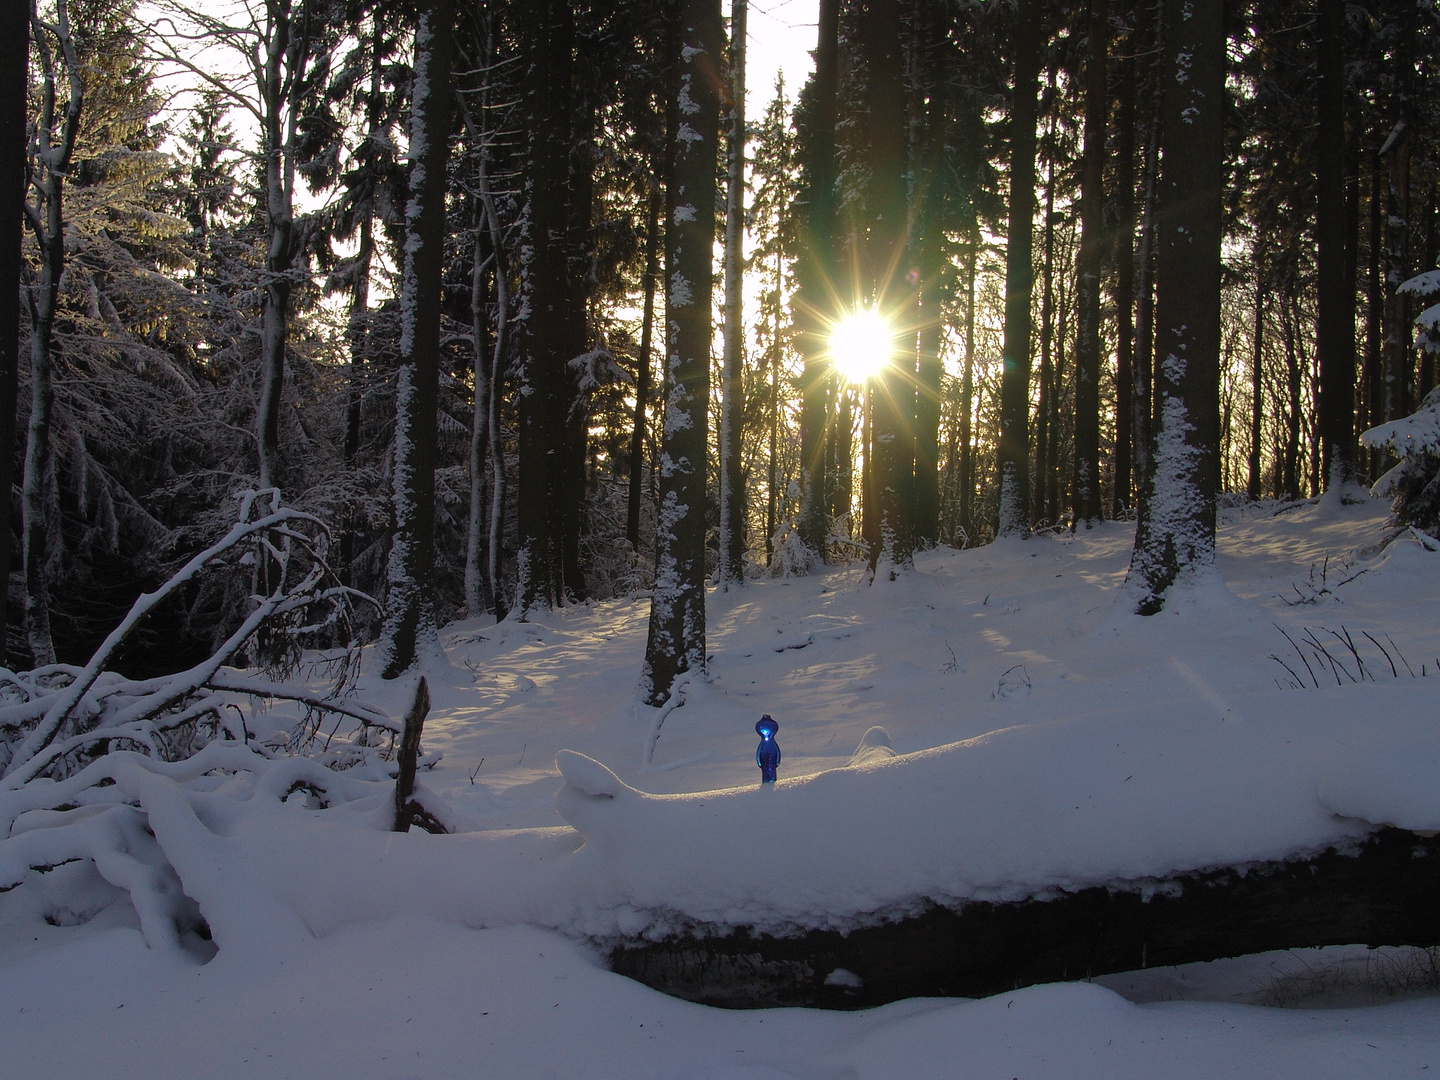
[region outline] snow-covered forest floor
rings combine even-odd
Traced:
[[[605,970],[594,943],[700,920],[775,929],[854,925],[934,900],[1017,898],[1055,887],[1142,881],[1180,871],[1307,854],[1385,824],[1440,830],[1440,555],[1411,533],[1381,549],[1387,511],[1378,500],[1359,507],[1263,505],[1222,511],[1220,572],[1147,620],[1131,615],[1122,589],[1133,527],[1113,522],[1081,534],[922,554],[914,572],[867,587],[858,566],[709,595],[710,679],[665,716],[635,704],[649,605],[644,597],[573,608],[522,624],[459,623],[441,633],[447,656],[425,669],[433,701],[423,748],[442,760],[421,779],[468,828],[452,836],[380,832],[378,808],[316,810],[302,793],[223,821],[170,856],[185,886],[204,869],[202,907],[217,942],[168,953],[147,948],[132,904],[84,862],[61,867],[0,896],[0,1073],[16,1077],[656,1078],[727,1080],[959,1077],[1389,1077],[1440,1071],[1440,996],[1435,953],[1350,948],[1260,956],[1017,991],[981,1001],[914,999],[863,1012],[722,1011],[671,999]],[[780,783],[760,789],[753,725],[763,711],[780,721]],[[357,694],[400,716],[412,687],[364,675]]]

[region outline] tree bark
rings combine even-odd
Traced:
[[[8,665],[7,634],[12,616],[8,601],[12,545],[12,490],[14,485],[18,372],[19,366],[20,287],[23,262],[21,247],[26,197],[27,74],[30,31],[28,5],[16,2],[5,5],[0,13],[0,161],[10,161],[0,185],[0,665]]]
[[[1263,354],[1265,299],[1268,283],[1266,278],[1263,250],[1258,243],[1255,248],[1254,315],[1252,337],[1252,386],[1250,428],[1250,449],[1248,458],[1247,495],[1252,500],[1258,500],[1262,492],[1261,455],[1263,432]]]
[[[659,275],[659,218],[662,196],[658,183],[652,183],[649,190],[646,229],[641,340],[637,364],[636,395],[630,444],[630,469],[627,512],[627,538],[633,552],[640,551],[639,535],[645,453],[646,411],[651,390],[652,350],[656,283]]]
[[[1164,89],[1161,134],[1164,151],[1157,234],[1159,246],[1155,388],[1159,409],[1145,503],[1138,521],[1131,567],[1140,615],[1160,611],[1168,591],[1182,575],[1195,575],[1213,567],[1215,554],[1216,456],[1218,449],[1218,409],[1224,106],[1226,46],[1223,5],[1165,0],[1165,50],[1170,76]]]
[[[436,415],[440,342],[441,294],[445,231],[446,161],[448,157],[453,9],[451,0],[434,0],[422,8],[417,21],[410,137],[411,172],[405,218],[406,232],[399,303],[401,321],[394,444],[394,490],[395,530],[389,561],[385,617],[379,649],[384,677],[391,680],[410,668],[422,651],[438,647],[432,589],[434,550],[435,474],[437,455]]]
[[[898,5],[896,0],[870,0],[863,34],[869,62],[870,176],[869,202],[875,216],[869,223],[868,259],[875,275],[875,306],[883,315],[913,308],[913,288],[906,280],[908,204],[905,180],[905,141],[906,121]],[[912,564],[914,547],[914,407],[916,354],[912,329],[908,346],[895,348],[889,361],[871,381],[873,443],[867,461],[873,456],[873,502],[867,497],[865,511],[870,567],[873,572],[883,558],[895,565]]]
[[[1037,0],[1018,0],[1013,33],[1014,75],[1010,121],[1010,198],[1006,269],[1006,292],[998,451],[1000,494],[997,536],[1025,536],[1029,533],[1028,406],[1030,371],[1032,264],[1032,227],[1035,204],[1035,147],[1036,89],[1042,38],[1041,16]]]
[[[1353,283],[1346,280],[1345,207],[1345,178],[1344,67],[1341,41],[1344,27],[1344,0],[1319,0],[1317,29],[1318,105],[1317,151],[1317,209],[1316,224],[1318,291],[1317,345],[1319,368],[1318,436],[1321,447],[1322,481],[1327,489],[1347,487],[1355,480],[1353,437],[1355,354]]]
[[[568,0],[542,0],[522,26],[527,71],[523,106],[528,127],[526,202],[520,240],[523,342],[519,384],[517,600],[521,620],[535,607],[549,608],[561,601],[563,593],[563,540],[557,519],[564,498],[562,472],[566,457],[567,317],[567,189],[570,176],[569,141],[571,122],[573,51],[573,15]]]
[[[666,280],[668,317],[665,419],[661,460],[656,572],[641,685],[643,700],[656,707],[669,700],[678,676],[705,668],[705,516],[710,343],[712,334],[712,252],[715,228],[717,146],[724,43],[719,0],[680,0],[678,7],[677,91],[670,109],[674,133],[667,172]]]
[[[829,382],[828,327],[835,317],[832,301],[833,239],[835,212],[835,134],[838,67],[838,32],[840,0],[820,0],[812,113],[803,150],[804,187],[797,201],[802,228],[796,270],[795,317],[796,343],[803,362],[800,424],[802,491],[801,538],[817,559],[825,559],[832,493],[827,475],[827,389]]]
[[[1100,279],[1104,261],[1103,182],[1106,142],[1108,19],[1108,0],[1089,0],[1089,42],[1086,72],[1084,139],[1081,193],[1081,236],[1077,267],[1077,340],[1075,354],[1075,436],[1072,495],[1072,527],[1088,526],[1103,515],[1099,463],[1100,289]]]
[[[257,404],[258,486],[262,489],[280,485],[279,421],[283,391],[291,278],[297,247],[293,203],[295,172],[293,142],[296,117],[291,95],[298,94],[307,47],[308,20],[303,19],[299,34],[293,24],[290,0],[280,0],[266,5],[265,52],[260,89],[267,236],[261,334],[261,388]]]
[[[746,487],[742,467],[744,385],[743,254],[745,203],[745,77],[747,0],[731,0],[730,62],[727,203],[725,249],[724,343],[720,443],[721,454],[718,581],[723,589],[744,583],[744,555],[747,549]]]
[[[34,667],[52,665],[56,659],[49,618],[48,565],[51,556],[50,539],[58,531],[58,504],[51,435],[53,400],[53,338],[60,284],[65,268],[63,197],[83,110],[83,82],[65,0],[58,0],[56,24],[47,28],[36,18],[30,23],[42,72],[41,111],[35,126],[33,153],[28,165],[35,200],[25,204],[25,214],[39,246],[40,264],[36,282],[29,288],[31,399],[22,487],[23,562],[26,588],[26,630]],[[53,33],[58,56],[48,41]]]
[[[1116,218],[1114,254],[1116,273],[1114,296],[1117,317],[1116,418],[1112,516],[1119,519],[1132,507],[1133,499],[1135,374],[1134,365],[1134,314],[1135,270],[1134,259],[1135,203],[1136,63],[1133,34],[1122,62],[1119,92],[1117,124],[1119,131],[1115,186]]]

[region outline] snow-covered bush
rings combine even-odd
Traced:
[[[1372,489],[1373,494],[1392,496],[1396,523],[1430,531],[1440,527],[1440,386],[1428,393],[1418,409],[1410,416],[1374,427],[1362,434],[1361,441],[1367,447],[1389,450],[1401,459],[1398,464],[1379,479]],[[1440,304],[1434,304],[1421,313],[1414,322],[1421,332],[1420,347],[1431,352],[1440,351]],[[1440,268],[1421,274],[1403,283],[1398,291],[1424,297],[1440,291]]]
[[[283,646],[320,633],[345,636],[351,599],[370,599],[338,583],[327,566],[328,530],[316,517],[280,505],[278,491],[244,494],[238,521],[223,538],[193,558],[159,590],[142,595],[85,666],[57,665],[20,673],[0,669],[0,881],[2,892],[64,864],[89,861],[104,881],[129,893],[149,945],[170,950],[208,937],[213,914],[233,906],[217,848],[242,816],[299,800],[312,809],[347,807],[377,829],[395,826],[395,763],[386,759],[402,726],[383,711],[346,696],[355,648],[339,659],[339,677],[328,691],[270,681],[229,665],[262,633]],[[258,588],[239,626],[206,661],[163,677],[133,680],[106,667],[118,648],[144,617],[206,569],[227,565],[252,569]],[[295,701],[303,713],[288,734],[258,740],[246,711],[250,701]],[[421,808],[438,826],[446,811],[422,797]]]
[[[1410,416],[1375,427],[1363,433],[1361,440],[1367,447],[1390,450],[1400,458],[1399,462],[1379,479],[1372,489],[1374,494],[1392,496],[1396,523],[1430,531],[1440,527],[1440,386],[1428,394],[1417,411]]]

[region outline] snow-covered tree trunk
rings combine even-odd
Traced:
[[[1075,355],[1075,436],[1072,505],[1074,525],[1087,525],[1103,516],[1099,466],[1099,390],[1101,359],[1100,284],[1105,254],[1103,181],[1106,150],[1108,0],[1089,0],[1083,158],[1081,188],[1081,238],[1077,264],[1077,335]]]
[[[295,174],[292,146],[295,115],[290,98],[299,83],[306,50],[305,34],[294,32],[290,0],[271,0],[266,5],[267,14],[263,41],[264,59],[260,83],[263,164],[267,233],[261,336],[261,386],[257,406],[258,485],[261,489],[278,485],[279,431],[292,270],[296,251],[293,201]]]
[[[745,211],[745,77],[747,0],[731,0],[728,162],[725,256],[724,347],[720,442],[721,461],[718,578],[722,588],[744,582],[744,554],[747,548],[746,488],[742,467],[744,349],[743,298]]]
[[[395,528],[388,568],[386,606],[380,649],[384,677],[395,678],[413,665],[418,653],[436,644],[431,580],[434,555],[434,474],[436,459],[436,406],[438,381],[446,184],[445,169],[449,146],[450,60],[454,19],[451,0],[432,0],[421,9],[416,29],[410,144],[411,167],[400,295],[401,337],[397,377],[393,468]]]
[[[801,132],[800,156],[805,182],[796,204],[802,227],[796,269],[796,292],[794,302],[797,346],[803,358],[800,425],[802,493],[801,537],[817,558],[825,558],[832,486],[827,475],[827,388],[830,382],[828,359],[828,320],[833,319],[835,194],[839,0],[820,0],[812,110],[807,128]]]
[[[63,192],[79,130],[83,106],[82,74],[70,26],[67,0],[59,0],[53,25],[35,17],[31,24],[42,76],[40,112],[32,130],[27,162],[33,199],[25,203],[25,215],[41,252],[39,271],[28,292],[31,323],[30,361],[31,400],[22,485],[23,555],[26,589],[26,632],[34,663],[38,668],[56,662],[50,628],[47,565],[58,509],[51,435],[53,399],[53,338],[60,283],[65,267]]]
[[[1214,564],[1218,430],[1223,144],[1226,44],[1223,6],[1202,0],[1166,0],[1164,24],[1169,76],[1164,89],[1161,125],[1163,161],[1157,208],[1158,283],[1154,385],[1158,420],[1152,439],[1152,465],[1138,522],[1130,569],[1139,614],[1153,614],[1161,609],[1167,592],[1181,576],[1205,570]]]
[[[19,302],[22,261],[22,228],[27,191],[26,168],[28,43],[30,35],[28,4],[11,3],[0,9],[0,161],[8,163],[0,180],[0,447],[14,448],[19,357]],[[11,499],[0,500],[0,567],[10,568],[12,546]],[[10,614],[5,590],[0,590],[0,666],[7,662],[5,640]],[[14,478],[14,453],[0,454],[0,491],[11,492]]]
[[[676,90],[670,108],[673,137],[668,171],[666,248],[667,334],[664,425],[660,469],[656,575],[641,682],[642,696],[655,707],[668,701],[678,675],[705,667],[705,513],[710,344],[712,333],[712,249],[715,232],[716,175],[723,37],[719,0],[680,0],[678,11],[678,55],[671,58],[676,66]]]
[[[1006,293],[998,450],[1000,494],[997,536],[1025,536],[1029,530],[1028,416],[1030,371],[1032,264],[1032,227],[1035,205],[1035,156],[1036,84],[1039,68],[1043,17],[1036,0],[1018,0],[1015,18],[1013,49],[1014,79],[1011,104],[1010,207],[1006,262]]]

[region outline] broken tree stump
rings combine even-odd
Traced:
[[[1328,850],[1314,857],[1181,874],[1164,881],[1122,883],[1009,903],[973,902],[954,909],[934,905],[919,915],[845,932],[813,930],[785,938],[741,930],[707,935],[706,927],[658,942],[628,941],[611,951],[611,969],[676,997],[732,1009],[790,1006],[864,1008],[912,996],[985,996],[1029,985],[1276,950],[1348,944],[1433,946],[1440,943],[1440,839],[1386,826],[1355,847]]]

